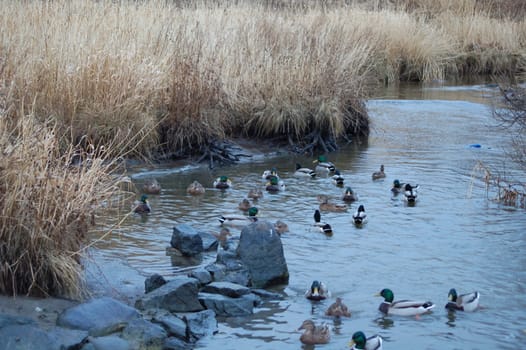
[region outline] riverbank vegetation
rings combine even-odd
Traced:
[[[298,152],[327,152],[337,148],[337,143],[368,135],[370,125],[364,101],[377,84],[392,84],[402,80],[427,81],[481,74],[514,75],[526,69],[526,12],[521,1],[440,0],[252,1],[91,1],[87,0],[29,1],[0,0],[0,104],[2,153],[0,157],[1,266],[0,271],[0,292],[12,294],[78,294],[78,257],[94,209],[117,189],[110,185],[108,160],[124,157],[181,157],[191,155],[217,157],[224,139],[236,137],[263,138],[286,142]],[[89,167],[74,168],[70,166],[79,154],[90,158]]]

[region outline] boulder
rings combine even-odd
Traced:
[[[136,307],[142,310],[159,308],[174,312],[194,312],[204,310],[198,299],[198,295],[199,281],[193,278],[182,276],[178,276],[162,286],[146,294],[136,301]]]
[[[232,316],[246,316],[252,314],[254,306],[259,302],[259,298],[253,294],[247,294],[237,298],[233,298],[218,294],[200,292],[199,295],[199,299],[204,306],[209,310],[213,310],[218,316],[223,316],[227,317]]]
[[[159,314],[152,318],[152,322],[160,324],[164,328],[167,333],[169,337],[176,337],[182,340],[186,341],[188,340],[187,329],[187,325],[185,321],[181,318],[177,316],[170,313],[163,314]]]
[[[191,342],[195,342],[200,339],[206,336],[214,334],[218,331],[216,316],[215,312],[211,310],[205,310],[200,312],[194,313],[186,313],[183,317],[187,325],[188,339]]]
[[[172,237],[170,242],[172,247],[178,250],[185,256],[194,256],[200,254],[203,250],[203,241],[200,235],[192,226],[185,224],[179,224],[173,228],[173,232]]]
[[[82,350],[85,350],[93,348],[95,350],[132,350],[132,347],[128,341],[120,337],[113,335],[108,336],[98,337],[88,337],[88,344],[82,347]],[[88,346],[91,345],[91,347]]]
[[[38,344],[38,350],[54,350],[58,348],[52,339],[48,336],[47,332],[32,324],[26,324],[24,325],[17,325],[7,326],[0,329],[0,349],[18,350],[35,349],[35,344]]]
[[[203,250],[208,252],[209,251],[217,250],[218,245],[218,241],[216,237],[210,233],[208,232],[199,231],[198,233],[202,240],[203,248]]]
[[[145,282],[145,293],[148,293],[155,289],[156,289],[163,285],[167,283],[163,276],[162,276],[158,274],[154,274],[146,279]]]
[[[197,279],[201,285],[205,285],[211,282],[212,282],[212,277],[211,273],[204,268],[202,267],[201,267],[194,270],[188,274],[188,276]]]
[[[201,292],[219,294],[230,297],[235,298],[242,297],[240,296],[248,294],[251,292],[249,288],[242,285],[237,284],[229,282],[213,282],[201,288]]]
[[[122,332],[122,338],[134,344],[136,344],[147,349],[160,349],[167,337],[166,331],[160,326],[143,319],[137,319],[132,321],[126,326]]]
[[[288,283],[289,275],[282,244],[280,236],[275,230],[272,223],[266,221],[259,220],[244,227],[241,232],[237,253],[242,263],[249,271],[251,286],[255,288],[264,288],[276,285]]]

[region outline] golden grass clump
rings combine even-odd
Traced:
[[[90,159],[89,166],[73,167],[70,162],[74,154],[74,149],[62,155],[60,151],[54,122],[42,123],[37,121],[32,114],[17,120],[16,125],[9,126],[5,117],[0,118],[0,148],[2,152],[0,159],[0,293],[11,295],[23,294],[27,295],[44,296],[49,295],[75,297],[83,294],[80,258],[83,253],[82,247],[86,242],[88,229],[93,223],[95,211],[102,201],[110,197],[113,190],[107,167],[100,158]]]

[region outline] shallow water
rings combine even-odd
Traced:
[[[329,237],[312,230],[313,214],[318,205],[316,194],[329,194],[338,204],[343,191],[326,178],[304,180],[292,177],[296,162],[313,167],[312,158],[287,155],[256,159],[210,171],[205,167],[137,169],[131,177],[139,184],[147,177],[155,177],[164,188],[160,196],[149,196],[153,211],[146,220],[133,216],[95,246],[92,256],[116,293],[132,293],[143,289],[144,277],[158,272],[168,278],[214,261],[215,255],[210,253],[197,260],[172,259],[166,252],[175,223],[188,223],[202,230],[219,231],[218,216],[224,213],[240,213],[236,206],[254,185],[262,186],[261,173],[274,166],[287,185],[286,191],[274,195],[266,194],[257,204],[261,217],[273,221],[280,219],[287,222],[291,231],[281,236],[290,275],[290,283],[279,290],[285,297],[281,300],[265,302],[251,317],[220,320],[219,333],[198,343],[199,349],[314,349],[301,345],[297,329],[306,318],[330,324],[332,334],[331,343],[314,348],[345,349],[354,331],[362,330],[367,335],[380,334],[384,339],[384,349],[517,349],[526,345],[526,300],[524,296],[526,276],[526,216],[523,210],[502,206],[487,199],[480,172],[474,171],[479,161],[525,179],[502,155],[509,141],[506,131],[496,128],[486,98],[494,91],[491,86],[433,86],[382,91],[380,98],[368,102],[373,128],[367,143],[349,145],[328,156],[359,196],[346,213],[322,213],[322,219],[333,225],[334,235]],[[382,317],[377,309],[381,300],[372,296],[383,288],[393,289],[396,299],[426,299],[436,303],[435,311],[420,318]],[[443,307],[447,301],[448,290],[454,287],[461,293],[479,290],[484,308],[474,313],[448,314]],[[392,198],[390,190],[393,179],[420,185],[418,203],[410,208],[399,198]],[[316,303],[306,300],[303,294],[314,279],[325,281],[332,293],[332,299]],[[338,322],[324,316],[324,311],[337,295],[351,308],[352,317]],[[369,221],[361,229],[353,226],[351,216],[359,204],[364,204]],[[234,188],[224,191],[211,189],[213,178],[223,174],[231,176]],[[209,187],[203,197],[189,197],[184,190],[195,179]],[[373,182],[370,175],[379,168],[384,163],[387,178]],[[479,143],[480,148],[469,147]]]

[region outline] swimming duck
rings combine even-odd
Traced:
[[[329,202],[329,197],[325,195],[318,195],[317,198],[320,204],[319,205],[319,209],[322,211],[338,212],[342,212],[347,211],[347,205],[343,204],[338,204]]]
[[[449,290],[448,296],[449,302],[445,306],[446,309],[451,310],[455,310],[466,311],[470,312],[475,311],[478,307],[479,303],[480,295],[477,291],[460,295],[457,295],[457,291],[453,288]]]
[[[397,301],[393,301],[394,297],[393,292],[389,289],[384,289],[376,295],[384,298],[384,301],[380,304],[379,309],[382,313],[389,315],[416,316],[428,312],[436,305],[429,301],[424,302],[420,301],[403,300]]]
[[[316,172],[313,170],[309,168],[303,167],[298,163],[296,163],[296,170],[294,174],[294,176],[301,177],[308,177],[312,178],[316,177]]]
[[[384,172],[384,166],[383,163],[380,167],[380,170],[372,173],[372,179],[375,180],[383,178],[387,177],[386,176]]]
[[[364,224],[366,221],[367,216],[363,205],[360,205],[356,211],[353,215],[353,219],[355,224],[357,225]]]
[[[147,199],[147,197],[146,195],[142,195],[139,201],[136,201],[134,204],[133,210],[135,213],[142,214],[150,213],[151,211],[151,207]]]
[[[323,300],[330,296],[330,291],[329,291],[324,283],[316,280],[314,280],[311,285],[311,286],[305,293],[305,297],[310,300],[314,300],[316,301]]]
[[[238,208],[243,211],[248,211],[252,206],[249,200],[245,198],[239,203]]]
[[[342,197],[342,200],[345,202],[349,203],[353,202],[357,200],[357,196],[354,192],[351,187],[347,187]]]
[[[332,180],[335,185],[341,187],[343,187],[344,183],[344,179],[339,170],[335,170],[334,173],[333,177],[332,175]]]
[[[213,182],[213,186],[216,188],[221,189],[226,189],[230,187],[231,187],[232,183],[230,179],[226,176],[220,176]]]
[[[144,183],[142,189],[144,193],[149,194],[160,194],[161,191],[161,187],[157,180],[152,178],[153,179],[147,179]]]
[[[276,168],[271,168],[271,170],[265,170],[262,175],[262,179],[265,180],[270,180],[271,177],[274,176],[279,178]]]
[[[285,190],[285,186],[283,181],[281,180],[276,176],[271,176],[269,181],[266,185],[266,190],[271,193],[275,193],[280,191],[284,191]]]
[[[304,333],[300,337],[300,341],[304,344],[308,345],[321,344],[327,344],[330,340],[330,331],[328,326],[324,324],[320,325],[321,326],[316,326],[312,320],[305,320],[299,328],[298,330],[304,330]]]
[[[257,217],[258,209],[255,207],[251,207],[248,211],[248,216],[235,214],[226,215],[222,215],[219,219],[221,225],[236,226],[245,226],[256,221],[257,221]]]
[[[340,297],[337,297],[335,302],[326,310],[325,315],[329,316],[340,317],[345,316],[350,318],[351,314],[347,306],[345,305]]]
[[[363,332],[359,331],[353,334],[352,339],[349,345],[351,349],[364,350],[379,350],[383,349],[382,346],[383,340],[379,335],[375,335],[367,338]]]
[[[257,200],[263,197],[263,193],[259,188],[255,187],[251,189],[250,189],[248,193],[247,197],[253,199],[253,200]]]
[[[232,236],[228,228],[223,227],[219,233],[212,232],[212,234],[217,240],[222,248],[226,250],[227,248],[227,241],[229,236]]]
[[[322,155],[320,155],[317,160],[314,160],[313,163],[317,163],[315,169],[316,173],[322,173],[326,174],[334,172],[336,170],[334,164],[331,162],[327,161],[326,156]]]
[[[203,185],[197,181],[194,181],[187,187],[186,192],[191,195],[201,195],[205,193],[205,189]]]
[[[417,190],[419,186],[418,185],[414,186],[413,186],[408,183],[404,185],[404,198],[408,203],[413,204],[416,202],[417,196]]]
[[[391,191],[393,194],[394,195],[398,195],[402,190],[405,186],[405,184],[403,184],[397,179],[396,178],[393,182],[393,187],[392,185]]]
[[[321,215],[320,211],[316,208],[314,215],[314,226],[318,227],[321,232],[327,235],[331,236],[333,233],[332,228],[328,223],[322,222],[321,221]]]
[[[289,231],[288,225],[284,222],[280,220],[277,220],[274,225],[274,228],[279,235],[280,235],[286,232],[290,232]]]

